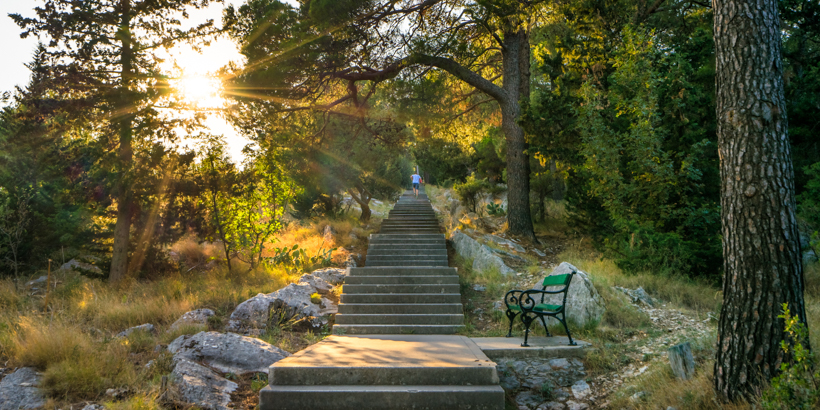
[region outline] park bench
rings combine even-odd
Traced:
[[[572,279],[577,272],[573,271],[569,274],[548,276],[544,278],[541,289],[517,290],[512,290],[506,293],[504,300],[507,307],[506,314],[510,321],[507,337],[511,337],[514,320],[519,314],[525,327],[524,341],[521,346],[528,347],[528,335],[531,324],[536,318],[540,319],[546,331],[548,337],[551,337],[545,318],[552,317],[560,321],[566,331],[570,345],[576,345],[567,326],[565,313],[568,290]],[[563,294],[561,306],[544,303],[545,295]]]

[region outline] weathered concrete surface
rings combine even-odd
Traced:
[[[319,384],[358,385],[463,385],[498,384],[498,377],[494,364],[468,337],[452,335],[365,335],[359,336],[332,336],[271,366],[269,378],[271,385],[315,385]]]
[[[191,361],[200,361],[223,373],[243,374],[248,373],[267,372],[269,366],[286,357],[291,356],[288,352],[260,340],[231,333],[204,332],[193,335],[183,335],[176,339],[168,346],[168,350],[175,355],[175,360],[183,359]]]
[[[577,344],[576,346],[571,346],[567,337],[563,336],[547,337],[537,337],[529,336],[528,341],[529,347],[521,347],[523,340],[523,336],[519,337],[492,337],[470,338],[483,352],[487,356],[494,361],[500,358],[530,358],[534,357],[547,358],[554,358],[584,357],[590,345],[588,342],[574,339]]]

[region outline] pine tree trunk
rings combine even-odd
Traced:
[[[535,239],[530,209],[529,164],[529,158],[526,152],[527,146],[523,129],[518,123],[521,112],[521,102],[529,100],[529,39],[526,30],[518,26],[516,30],[504,33],[503,68],[503,88],[508,98],[499,102],[502,114],[502,129],[506,138],[506,156],[508,195],[508,224],[509,234],[520,235]]]
[[[129,178],[132,161],[132,132],[133,118],[131,114],[132,107],[129,89],[133,70],[130,25],[130,0],[120,0],[121,20],[121,59],[122,71],[119,108],[120,118],[118,122],[119,134],[119,150],[118,154],[119,164],[118,180],[116,184],[117,204],[117,219],[114,232],[114,240],[110,274],[110,280],[115,283],[127,276],[128,258],[133,202],[133,195],[130,189]]]
[[[782,303],[787,303],[795,316],[805,323],[804,288],[795,213],[794,185],[783,88],[783,69],[781,61],[781,39],[777,3],[773,0],[715,0],[714,17],[717,72],[717,94],[718,142],[721,161],[721,209],[724,265],[723,300],[715,365],[715,389],[720,398],[728,401],[753,400],[777,372],[780,364],[787,359],[779,344],[784,338],[783,320],[778,319]]]

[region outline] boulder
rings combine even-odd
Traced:
[[[349,273],[348,269],[338,268],[326,268],[313,271],[311,274],[312,275],[325,281],[335,286],[340,285],[344,283],[345,278]]]
[[[208,318],[215,315],[214,311],[210,309],[197,309],[185,313],[176,321],[171,325],[171,329],[175,329],[182,326],[189,325],[202,325],[207,324]]]
[[[492,249],[478,242],[458,229],[456,229],[452,235],[451,240],[456,253],[467,260],[472,260],[472,269],[477,272],[482,272],[492,270],[496,270],[505,275],[514,273],[512,269],[507,266],[500,257],[495,254]]]
[[[517,252],[521,253],[525,253],[526,249],[520,245],[510,240],[505,239],[495,235],[489,234],[483,237],[488,241],[495,243],[499,245],[508,247]]]
[[[145,324],[129,328],[121,332],[116,335],[117,338],[123,338],[128,336],[135,331],[144,331],[148,333],[152,333],[155,331],[155,327],[151,324]]]
[[[269,321],[283,322],[307,319],[311,327],[316,328],[328,323],[322,316],[337,312],[337,304],[326,298],[321,298],[321,303],[317,305],[311,302],[311,294],[318,292],[314,287],[306,283],[298,284],[291,284],[275,292],[268,294],[261,293],[237,306],[230,318],[227,330],[232,331],[240,331],[252,328],[265,328]],[[270,317],[271,313],[278,317]]]
[[[299,278],[299,284],[307,284],[315,289],[316,293],[319,293],[325,295],[329,294],[333,287],[332,285],[323,279],[316,276],[312,274],[305,274]]]
[[[65,270],[69,271],[73,270],[82,273],[82,271],[86,271],[91,272],[97,274],[102,274],[102,270],[98,267],[94,265],[87,263],[82,262],[72,258],[69,262],[67,262],[60,267],[60,270]]]
[[[42,393],[38,388],[41,377],[33,368],[24,367],[8,375],[0,381],[0,410],[36,409],[41,407],[46,403]]]
[[[36,279],[26,282],[26,286],[29,287],[36,285],[44,284],[48,279],[47,275],[43,275]]]
[[[188,360],[179,359],[171,375],[181,400],[195,405],[204,409],[217,410],[228,410],[231,399],[230,395],[238,388],[237,384],[222,377],[210,369]]]
[[[567,319],[580,327],[590,322],[599,322],[603,316],[605,309],[604,301],[597,291],[589,277],[590,276],[567,262],[563,262],[551,272],[549,276],[572,273],[573,269],[577,273],[571,282],[567,296],[566,315]],[[552,304],[561,304],[562,295],[558,294],[545,297],[545,303]],[[559,323],[556,319],[550,318],[550,324],[554,325]]]
[[[634,290],[626,288],[615,286],[613,288],[622,292],[631,298],[631,302],[635,304],[642,303],[649,307],[654,307],[655,302],[642,287],[638,287],[638,288]]]
[[[232,333],[202,332],[193,335],[182,335],[169,344],[168,351],[174,354],[174,360],[182,359],[190,361],[201,362],[223,373],[245,374],[250,373],[262,373],[267,372],[270,365],[290,355],[291,354],[277,347],[258,339],[247,337]]]

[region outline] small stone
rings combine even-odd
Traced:
[[[547,402],[540,405],[536,410],[565,410],[566,406],[562,403],[553,401],[549,402]]]
[[[630,397],[630,400],[635,401],[639,401],[643,399],[646,395],[646,392],[642,391],[634,394]]]
[[[152,333],[156,330],[152,324],[144,324],[138,326],[132,327],[125,330],[116,335],[117,339],[118,338],[128,337],[132,333],[139,330],[144,331],[148,333]]]
[[[197,309],[185,313],[176,321],[171,325],[170,329],[175,329],[182,326],[189,325],[195,325],[199,324],[202,325],[207,324],[208,318],[215,315],[214,311],[210,309]]]
[[[579,380],[574,383],[571,387],[573,395],[576,399],[583,399],[591,393],[591,389],[585,380]]]
[[[537,394],[530,391],[525,391],[518,394],[515,398],[516,403],[519,409],[527,409],[525,410],[535,409],[540,403],[543,400],[540,395]]]
[[[88,404],[81,409],[84,410],[104,410],[106,409],[105,406],[99,404],[93,403],[89,404]]]
[[[482,292],[486,291],[486,287],[478,284],[474,284],[473,289],[473,290],[478,292]]]
[[[583,410],[588,409],[589,406],[585,403],[581,403],[573,401],[572,402],[571,400],[566,402],[567,407],[568,406],[569,410]]]
[[[563,358],[558,358],[560,359],[551,359],[549,362],[550,367],[553,369],[567,369],[570,365],[569,361],[567,359]]]

